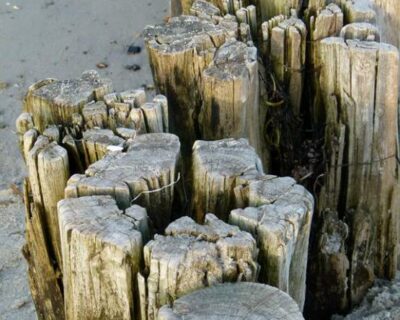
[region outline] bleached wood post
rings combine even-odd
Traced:
[[[261,129],[259,97],[259,81],[257,55],[257,51],[255,47],[249,47],[243,43],[233,39],[228,41],[217,50],[211,64],[203,73],[203,86],[202,95],[203,103],[201,108],[199,120],[202,140],[216,140],[226,138],[247,138],[260,155],[263,143],[261,135]]]
[[[250,283],[238,283],[234,284],[223,284],[195,291],[178,299],[170,306],[167,305],[161,308],[157,320],[182,320],[187,318],[194,319],[203,319],[201,318],[226,320],[235,318],[242,319],[267,320],[272,319],[299,320],[304,319],[296,304],[288,295],[274,287],[260,284]]]
[[[247,181],[263,174],[262,164],[254,149],[250,146],[246,140],[225,139],[216,141],[196,141],[193,147],[192,163],[193,179],[193,195],[192,204],[194,216],[197,222],[203,222],[206,212],[212,212],[221,219],[227,221],[230,210],[236,208],[234,188],[239,184]]]
[[[264,46],[267,48],[266,57],[267,62],[271,67],[277,80],[282,84],[283,88],[288,94],[291,108],[294,115],[300,117],[304,77],[304,71],[306,59],[306,50],[307,30],[303,21],[294,16],[288,19],[284,19],[281,15],[268,22],[265,22],[262,27],[263,33],[263,38]]]
[[[348,275],[350,306],[359,302],[376,277],[393,278],[396,273],[398,237],[397,222],[399,215],[399,209],[396,203],[399,194],[397,154],[396,146],[398,105],[398,69],[399,57],[398,50],[392,46],[375,42],[352,40],[345,40],[341,38],[329,38],[321,41],[320,54],[322,65],[320,82],[327,124],[325,135],[326,168],[325,181],[319,201],[319,211],[339,211],[339,216],[349,226],[349,235],[346,245],[347,250],[346,254],[350,262]]]
[[[126,91],[119,93],[111,93],[112,85],[109,80],[100,78],[96,71],[87,71],[78,79],[61,81],[53,79],[40,81],[30,87],[24,101],[24,112],[17,118],[16,125],[22,154],[27,164],[29,176],[24,185],[26,212],[26,242],[23,252],[28,262],[30,288],[39,319],[63,319],[62,262],[58,219],[56,207],[58,201],[64,198],[64,190],[71,173],[84,171],[89,164],[98,160],[111,150],[122,150],[128,147],[129,142],[138,134],[149,132],[162,132],[168,130],[168,105],[165,97],[160,95],[155,97],[151,103],[146,104],[146,95],[143,89]],[[142,115],[140,119],[131,115],[137,110]]]
[[[149,216],[152,220],[156,229],[161,232],[171,221],[172,215],[172,207],[176,185],[180,179],[179,165],[180,157],[180,145],[179,140],[175,135],[158,133],[139,135],[129,145],[127,152],[115,152],[108,154],[101,160],[94,163],[82,174],[76,174],[71,177],[65,190],[65,198],[96,195],[111,195],[116,199],[118,207],[122,209],[128,208],[133,204],[139,204],[147,209]]]
[[[380,32],[378,28],[374,25],[369,23],[359,22],[357,23],[352,23],[345,25],[342,29],[340,33],[340,37],[344,38],[346,40],[354,40],[371,41],[380,42]]]
[[[343,12],[341,10],[336,4],[331,3],[325,7],[310,6],[308,11],[305,14],[305,19],[308,25],[309,33],[309,43],[307,47],[307,65],[306,82],[308,85],[306,88],[306,95],[309,100],[309,113],[312,118],[308,120],[315,126],[319,126],[323,122],[324,115],[322,105],[321,107],[322,100],[320,91],[319,78],[321,63],[318,59],[318,52],[320,43],[323,39],[334,36],[338,36],[343,26],[344,20]]]
[[[376,12],[369,6],[368,2],[364,1],[346,0],[335,0],[335,4],[336,3],[341,6],[344,14],[344,20],[345,24],[353,23],[358,22],[375,23],[376,19]]]
[[[314,205],[314,200],[311,194],[291,178],[280,178],[273,176],[265,176],[238,187],[236,193],[241,195],[240,202],[245,204],[246,208],[233,210],[229,218],[229,223],[236,225],[242,230],[250,232],[256,238],[260,251],[258,260],[261,266],[260,281],[267,284],[272,285],[288,293],[297,303],[302,311],[305,302],[308,249]]]
[[[135,300],[138,294],[138,289],[136,280],[142,261],[143,240],[142,235],[136,224],[135,210],[131,210],[129,215],[119,210],[114,200],[109,196],[94,196],[74,199],[66,199],[59,202],[58,208],[63,259],[63,277],[65,308],[65,316],[66,320],[99,319],[139,319],[138,303],[135,307]],[[143,218],[139,209],[139,219]]]
[[[96,71],[88,71],[83,73],[80,79],[60,81],[53,79],[43,80],[29,87],[28,92],[24,101],[24,111],[31,114],[36,128],[42,133],[49,124],[57,124],[65,123],[72,124],[72,118],[74,113],[79,113],[85,104],[95,99],[99,100],[106,94],[112,91],[112,84],[110,80],[100,78]]]
[[[158,235],[144,247],[144,253],[146,280],[139,276],[139,281],[143,283],[141,296],[144,296],[147,303],[142,304],[142,314],[147,314],[149,320],[156,319],[159,308],[166,304],[170,304],[179,297],[201,288],[224,282],[249,281],[256,281],[259,267],[256,261],[258,252],[254,238],[247,232],[240,231],[237,227],[228,225],[211,214],[207,214],[203,225],[196,224],[190,217],[183,217],[170,224],[165,231],[165,236]]]
[[[286,16],[290,16],[293,9],[297,14],[299,14],[304,0],[256,0],[253,1],[257,8],[258,14],[262,22],[264,22],[276,16],[282,15]]]
[[[202,73],[212,61],[216,49],[223,44],[228,36],[228,32],[225,28],[210,21],[191,16],[182,16],[170,19],[167,24],[147,27],[144,32],[150,62],[157,91],[165,95],[169,102],[170,131],[180,136],[183,154],[189,154],[194,141],[199,138],[199,128],[198,117],[202,102],[201,93]]]

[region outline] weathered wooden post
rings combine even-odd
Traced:
[[[61,243],[63,258],[63,278],[65,309],[65,318],[69,320],[92,319],[139,319],[139,306],[135,301],[138,294],[138,289],[136,281],[137,274],[142,264],[143,238],[141,231],[147,237],[147,216],[145,210],[139,207],[130,208],[124,212],[120,211],[116,205],[115,200],[109,196],[94,196],[72,199],[64,199],[58,203],[58,210],[60,225]]]
[[[321,104],[322,100],[320,91],[319,78],[321,63],[318,58],[318,53],[320,42],[327,37],[338,36],[343,26],[344,20],[343,12],[341,10],[336,4],[331,3],[325,7],[319,4],[314,7],[310,6],[305,13],[305,19],[309,30],[306,65],[307,66],[306,75],[306,82],[308,85],[305,92],[306,96],[309,100],[309,111],[308,113],[311,119],[306,119],[315,127],[319,127],[324,121],[324,112]]]
[[[260,160],[254,151],[245,140],[226,139],[212,142],[202,141],[196,141],[193,150],[193,205],[195,218],[201,222],[204,218],[204,212],[215,212],[220,219],[229,220],[229,222],[252,234],[256,239],[260,249],[259,261],[261,268],[260,281],[276,286],[290,294],[296,301],[302,310],[304,304],[305,296],[305,286],[308,251],[308,244],[311,228],[311,223],[314,207],[313,197],[302,187],[296,184],[292,178],[280,178],[264,175],[260,164]]]
[[[165,306],[161,308],[158,316],[158,320],[182,320],[187,318],[196,319],[217,319],[226,320],[235,318],[265,320],[273,319],[300,320],[304,319],[296,304],[287,294],[273,287],[259,284],[242,282],[234,284],[222,284],[196,291],[176,300],[172,306]]]
[[[126,152],[115,152],[108,154],[102,159],[88,167],[84,174],[76,174],[71,177],[65,190],[65,197],[70,198],[95,195],[112,195],[116,200],[119,208],[125,209],[134,204],[139,204],[146,208],[156,230],[160,232],[171,222],[175,185],[179,181],[180,173],[179,165],[180,157],[180,145],[179,140],[175,135],[164,133],[152,133],[138,136],[130,143]]]
[[[282,16],[275,17],[270,21],[264,22],[262,26],[264,47],[265,46],[266,64],[271,67],[277,80],[281,83],[283,88],[289,95],[289,103],[293,113],[296,117],[300,116],[301,110],[302,96],[304,85],[304,71],[306,59],[306,48],[307,30],[303,21],[298,19],[293,12],[291,17],[287,19]]]
[[[111,93],[112,85],[109,80],[100,78],[96,71],[87,71],[79,79],[62,81],[52,79],[40,81],[30,87],[24,101],[24,111],[17,120],[16,125],[20,143],[21,152],[27,164],[29,177],[25,181],[24,188],[26,215],[26,243],[23,250],[29,266],[29,281],[33,299],[40,319],[64,319],[63,300],[61,247],[57,209],[57,202],[64,198],[64,189],[71,174],[75,172],[83,173],[88,165],[100,159],[112,150],[121,151],[128,147],[129,143],[137,134],[149,132],[160,132],[168,130],[168,106],[164,96],[156,96],[151,103],[146,104],[146,95],[143,89],[115,93]],[[141,113],[140,122],[134,115]],[[162,200],[168,198],[164,191]],[[176,148],[179,155],[179,141]],[[167,193],[174,192],[169,189]]]
[[[230,223],[239,226],[241,230],[249,231],[257,240],[260,252],[258,261],[261,267],[260,282],[272,285],[288,293],[297,303],[302,311],[305,302],[306,286],[306,276],[308,253],[308,248],[314,205],[314,200],[312,196],[304,187],[297,185],[292,178],[280,178],[272,176],[265,176],[240,187],[240,194],[245,195],[240,201],[246,204],[246,209],[237,209],[232,211],[229,218]]]
[[[170,304],[184,295],[198,289],[224,282],[249,281],[257,281],[259,267],[256,261],[258,252],[256,242],[249,233],[241,231],[236,227],[228,225],[211,214],[207,214],[203,225],[196,224],[191,218],[187,217],[180,218],[168,226],[165,231],[165,236],[158,235],[144,247],[145,273],[145,278],[139,275],[141,297],[145,298],[141,301],[142,315],[146,314],[149,320],[156,319],[159,308],[166,304]]]
[[[243,181],[254,178],[263,174],[263,170],[260,158],[246,140],[225,139],[217,141],[197,141],[193,147],[192,163],[193,181],[193,195],[192,204],[194,216],[197,222],[203,222],[206,212],[213,212],[217,217],[226,221],[228,220],[230,210],[236,208],[235,192],[234,191],[235,187]]]
[[[191,149],[195,139],[220,139],[228,137],[239,138],[247,138],[267,162],[268,158],[267,152],[263,151],[260,115],[257,52],[256,48],[234,40],[227,40],[233,37],[247,41],[251,38],[249,25],[243,23],[239,24],[236,18],[228,16],[211,19],[208,13],[210,5],[206,7],[196,2],[192,9],[194,13],[204,18],[185,16],[174,18],[164,25],[147,27],[144,33],[146,39],[147,47],[157,90],[166,95],[169,101],[171,131],[177,134],[182,142],[182,149],[184,158],[190,157]]]
[[[183,154],[188,154],[193,143],[199,135],[198,115],[201,107],[201,81],[202,73],[211,62],[216,49],[224,43],[227,37],[227,33],[224,28],[209,21],[190,16],[181,16],[183,17],[172,18],[167,24],[147,27],[144,32],[150,62],[157,91],[167,96],[170,108],[169,113],[170,130],[181,138]]]
[[[397,203],[399,184],[396,143],[397,127],[398,83],[398,50],[392,46],[371,41],[347,40],[340,38],[327,38],[320,43],[320,60],[322,64],[320,83],[326,117],[325,143],[326,163],[325,181],[318,204],[322,219],[325,211],[338,211],[337,222],[329,223],[335,225],[347,224],[349,231],[340,233],[335,246],[342,249],[335,254],[340,254],[345,251],[349,264],[346,273],[349,287],[345,289],[350,307],[359,302],[376,277],[394,278],[397,266],[398,224],[399,210]],[[341,270],[333,285],[341,288],[335,301],[345,300],[343,293],[344,259],[337,259],[332,269]],[[320,257],[313,257],[314,262],[328,257],[322,241],[316,243]],[[334,307],[344,306],[344,302],[339,302]],[[323,285],[332,285],[332,278]],[[315,277],[322,282],[323,275]],[[319,236],[329,238],[329,234]],[[339,311],[331,309],[331,313]]]

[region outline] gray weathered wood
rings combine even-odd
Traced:
[[[66,199],[59,202],[58,208],[63,259],[63,277],[65,308],[65,316],[66,320],[99,319],[138,319],[139,311],[135,305],[134,301],[138,293],[136,279],[142,260],[143,241],[141,232],[136,223],[134,211],[127,215],[119,210],[114,200],[109,196],[94,196],[74,199]]]
[[[376,19],[376,13],[371,7],[367,1],[347,0],[334,0],[334,2],[341,6],[344,13],[344,20],[345,24],[357,22],[375,23]]]
[[[203,225],[196,224],[191,218],[187,217],[180,218],[168,226],[165,232],[166,236],[157,236],[145,246],[144,251],[145,268],[147,275],[146,285],[147,303],[141,306],[147,311],[148,319],[156,319],[158,310],[162,305],[171,303],[179,297],[198,289],[224,282],[249,281],[256,281],[259,267],[256,261],[258,252],[254,238],[249,233],[241,231],[236,227],[228,225],[211,214],[207,214]]]
[[[129,145],[127,152],[112,152],[108,154],[101,160],[91,164],[84,174],[76,174],[71,177],[65,190],[66,198],[95,195],[112,195],[116,200],[118,206],[122,209],[130,207],[133,203],[141,205],[147,209],[149,215],[153,222],[156,229],[161,231],[170,223],[172,215],[172,205],[174,197],[174,191],[179,178],[180,145],[179,140],[176,136],[171,134],[154,133],[141,135],[135,138]]]
[[[323,123],[324,113],[321,103],[321,90],[319,82],[319,75],[321,66],[321,62],[318,58],[318,54],[320,42],[327,37],[338,36],[343,26],[344,18],[342,10],[336,4],[332,3],[325,7],[309,7],[309,10],[305,14],[305,18],[307,22],[309,31],[309,44],[307,48],[308,55],[307,58],[307,63],[308,71],[306,79],[309,79],[308,93],[307,97],[311,100],[309,103],[310,107],[311,123],[318,127],[322,121]]]
[[[299,117],[301,108],[304,77],[304,71],[306,59],[306,50],[307,30],[303,21],[294,16],[288,19],[283,19],[281,15],[271,21],[263,23],[262,29],[263,31],[263,39],[264,45],[267,49],[266,56],[267,64],[271,66],[276,78],[282,85],[284,90],[288,93],[289,97],[290,105],[295,116]]]
[[[274,176],[266,176],[237,188],[246,189],[236,193],[242,196],[240,202],[245,204],[247,208],[233,210],[230,215],[229,222],[240,227],[240,229],[250,232],[257,240],[260,251],[259,258],[261,268],[260,281],[267,284],[272,285],[288,293],[297,303],[302,311],[304,305],[306,289],[306,276],[308,252],[308,248],[314,205],[313,197],[303,187],[299,185],[291,178],[278,178]]]
[[[263,174],[262,164],[254,149],[248,143],[245,139],[226,139],[215,141],[196,141],[193,147],[192,162],[193,182],[193,212],[197,222],[202,222],[206,213],[211,212],[215,213],[220,219],[227,221],[230,210],[236,208],[234,188],[238,185]]]
[[[203,103],[201,108],[199,121],[202,140],[216,140],[228,137],[233,138],[247,138],[252,146],[260,153],[262,149],[261,126],[259,105],[259,87],[257,55],[257,51],[255,47],[249,47],[243,43],[233,39],[228,41],[216,51],[213,61],[209,67],[204,70],[202,79],[203,83],[202,97]]]
[[[165,95],[168,99],[170,108],[169,113],[170,131],[180,136],[184,154],[189,154],[194,141],[199,138],[198,114],[202,104],[201,93],[201,81],[202,73],[209,65],[214,55],[216,49],[224,43],[227,37],[226,29],[207,20],[202,20],[197,17],[189,16],[181,16],[169,20],[165,25],[149,26],[145,29],[144,34],[147,49],[157,91]]]
[[[346,253],[350,263],[348,276],[350,305],[358,304],[376,276],[393,278],[396,272],[397,258],[397,221],[399,214],[399,208],[395,208],[394,204],[398,196],[398,166],[396,158],[398,87],[398,72],[399,54],[395,47],[370,41],[346,40],[339,38],[329,38],[321,41],[320,52],[322,67],[320,80],[327,126],[325,134],[326,171],[324,184],[319,201],[319,211],[339,211],[339,216],[349,225],[349,235],[346,245]]]
[[[340,37],[344,38],[344,39],[369,41],[373,41],[380,42],[380,33],[379,29],[375,26],[369,23],[361,22],[356,23],[352,23],[345,25],[342,29],[340,33]]]
[[[47,226],[43,218],[43,211],[39,205],[32,201],[29,180],[25,178],[24,185],[24,202],[25,206],[26,242],[21,250],[28,263],[28,279],[33,302],[34,302],[36,310],[36,314],[39,320],[57,320],[64,319],[64,308],[63,291],[58,266],[54,264],[54,256],[49,250],[49,244],[46,238],[47,230]]]
[[[273,287],[265,285],[252,283],[238,283],[234,284],[223,284],[199,290],[184,296],[175,301],[171,307],[167,305],[161,308],[157,320],[181,320],[185,319],[202,320],[246,320],[250,319],[255,320],[269,320],[274,319],[297,320],[304,319],[296,304],[287,294]]]
[[[290,16],[292,9],[299,15],[303,1],[304,0],[254,0],[255,4],[257,8],[259,17],[260,17],[262,22],[264,22],[274,17],[279,15]]]
[[[99,100],[106,94],[112,91],[112,85],[110,80],[100,78],[96,71],[85,71],[79,79],[60,81],[52,79],[47,80],[43,80],[31,86],[24,100],[24,111],[31,113],[36,127],[41,133],[49,124],[72,123],[72,114],[80,112],[85,104],[95,99]]]

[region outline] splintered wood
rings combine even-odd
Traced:
[[[194,144],[192,157],[193,161],[192,167],[193,175],[193,211],[196,221],[201,223],[204,219],[204,215],[208,212],[211,212],[221,219],[227,221],[230,210],[236,208],[235,195],[234,190],[237,185],[263,174],[263,170],[261,162],[254,149],[243,139],[237,140],[229,139],[210,142],[206,141],[198,141]]]
[[[305,296],[305,286],[308,250],[308,243],[314,206],[313,197],[302,187],[296,184],[292,178],[279,178],[264,175],[258,156],[245,140],[226,139],[212,142],[197,141],[193,148],[193,174],[194,178],[193,197],[193,203],[194,215],[199,222],[203,221],[205,212],[213,212],[221,219],[227,220],[230,210],[237,208],[246,208],[234,210],[230,213],[229,222],[252,234],[257,239],[260,250],[259,262],[261,266],[261,272],[260,281],[273,285],[289,293],[296,301],[302,310],[304,304]]]
[[[249,47],[243,43],[235,40],[229,40],[216,51],[212,64],[203,72],[203,102],[199,117],[201,137],[206,140],[216,140],[228,137],[235,138],[247,138],[252,146],[257,150],[261,150],[262,141],[260,131],[261,123],[259,119],[259,83],[258,74],[257,51],[255,47]]]
[[[300,320],[304,319],[298,307],[288,295],[273,287],[265,285],[253,283],[238,283],[234,284],[222,284],[200,290],[178,299],[170,306],[165,306],[160,309],[158,320],[182,320],[186,319],[201,320],[225,320],[238,319],[243,320],[247,319],[258,320],[278,319],[293,320]]]
[[[76,172],[83,173],[89,165],[101,159],[108,153],[114,151],[122,151],[128,148],[130,141],[138,135],[149,132],[163,132],[168,130],[168,107],[166,98],[160,95],[155,97],[152,102],[146,104],[146,95],[143,89],[112,93],[112,85],[110,81],[102,78],[94,71],[87,71],[79,79],[62,81],[51,79],[40,81],[30,87],[24,101],[24,112],[18,117],[16,124],[21,152],[28,168],[29,177],[24,185],[26,212],[26,243],[24,253],[29,265],[29,280],[33,298],[40,319],[63,319],[62,260],[59,225],[57,211],[57,202],[64,198],[64,189],[71,174]],[[176,137],[176,153],[179,158],[179,142]],[[163,194],[161,202],[169,196]],[[173,181],[175,177],[167,177]]]
[[[321,104],[322,97],[319,83],[320,63],[318,59],[318,52],[321,41],[326,38],[338,36],[342,29],[344,21],[343,11],[335,4],[332,3],[325,7],[321,6],[309,7],[309,9],[305,14],[305,18],[308,24],[309,32],[309,43],[307,47],[307,60],[308,72],[306,75],[306,83],[308,83],[305,91],[309,100],[310,109],[309,112],[311,116],[310,122],[315,126],[319,126],[321,122],[324,123],[324,113]]]
[[[239,23],[235,17],[231,16],[219,17],[213,20],[190,16],[173,17],[167,24],[147,27],[144,33],[156,87],[159,92],[167,96],[170,106],[170,117],[171,131],[177,134],[181,138],[184,156],[188,155],[195,140],[200,139],[219,139],[229,137],[238,138],[243,137],[248,138],[257,151],[261,153],[261,123],[259,113],[259,91],[257,53],[256,48],[232,39],[228,40],[232,37],[246,41],[251,38],[251,30],[247,24]],[[197,1],[191,10],[201,17],[212,15],[210,11],[211,6],[200,5]],[[214,7],[215,15],[218,9]]]
[[[172,205],[174,197],[175,182],[178,178],[179,172],[180,144],[178,138],[172,134],[154,133],[139,136],[129,143],[128,152],[114,152],[107,155],[102,159],[88,167],[85,174],[76,174],[71,177],[65,190],[66,198],[96,195],[111,195],[116,199],[118,207],[122,209],[128,208],[134,203],[146,207],[156,229],[161,232],[171,220],[172,214]]]
[[[135,210],[131,210],[130,214],[125,214],[116,207],[115,200],[108,196],[96,196],[73,199],[66,199],[59,202],[58,207],[63,258],[63,278],[66,319],[132,319],[137,317],[138,313],[137,306],[134,305],[134,298],[137,293],[136,277],[142,262],[142,254],[143,244],[142,235],[136,224],[135,215]],[[143,217],[140,208],[138,212],[139,219]]]
[[[371,41],[345,40],[341,38],[329,38],[320,43],[320,58],[322,65],[320,81],[327,126],[325,136],[327,159],[325,181],[318,206],[321,212],[328,209],[339,212],[339,216],[349,227],[349,234],[346,244],[346,252],[349,262],[348,277],[350,306],[359,302],[376,277],[394,278],[397,267],[397,220],[400,212],[396,202],[399,195],[397,152],[396,146],[398,90],[398,65],[399,61],[398,50],[392,46]],[[332,285],[331,279],[325,285]]]
[[[157,236],[144,247],[145,270],[148,275],[145,281],[145,288],[140,288],[147,296],[147,302],[141,305],[143,309],[142,314],[147,313],[149,320],[157,318],[158,309],[165,304],[171,304],[175,300],[198,289],[224,282],[249,281],[256,281],[259,267],[256,261],[258,252],[255,240],[249,233],[241,231],[236,227],[227,224],[218,219],[213,214],[208,214],[203,225],[196,224],[190,217],[183,217],[170,224],[165,231],[165,236]]]
[[[299,117],[301,108],[304,76],[304,70],[306,59],[306,48],[307,30],[303,21],[294,16],[286,20],[283,16],[278,16],[267,22],[262,24],[264,46],[266,47],[266,56],[267,64],[271,66],[273,72],[279,82],[283,85],[284,89],[289,95],[289,99],[292,110],[295,116]]]
[[[246,189],[247,198],[245,201],[248,207],[244,209],[237,209],[232,211],[229,218],[230,223],[238,226],[243,230],[250,232],[256,238],[260,250],[259,259],[261,270],[259,281],[275,286],[288,293],[298,304],[302,311],[305,300],[306,278],[308,247],[314,204],[312,195],[290,178],[279,178],[272,176],[267,176],[257,181],[250,181]]]

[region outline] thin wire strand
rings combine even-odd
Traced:
[[[140,193],[132,200],[131,199],[131,204],[135,202],[138,199],[144,194],[149,194],[157,192],[159,192],[165,189],[173,186],[179,182],[181,176],[179,172],[176,180],[171,182],[171,183],[167,185],[157,189],[152,190],[144,191]]]

